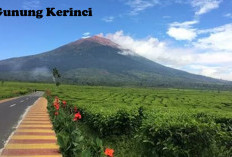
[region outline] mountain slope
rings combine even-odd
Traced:
[[[171,87],[198,87],[207,86],[216,84],[220,85],[231,84],[230,82],[192,74],[182,71],[166,67],[147,59],[127,50],[123,49],[118,45],[105,38],[95,36],[93,37],[79,40],[63,46],[51,51],[31,56],[9,59],[0,61],[0,79],[30,81],[52,81],[51,69],[55,67],[61,71],[63,82],[70,83],[105,85],[133,85]]]

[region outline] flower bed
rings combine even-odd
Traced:
[[[104,148],[103,145],[102,141],[98,138],[94,139],[90,145],[85,139],[78,127],[77,123],[82,120],[82,116],[80,111],[75,107],[69,105],[68,106],[66,101],[60,101],[58,97],[55,97],[55,100],[53,101],[52,97],[48,97],[49,102],[48,109],[53,125],[55,131],[57,135],[58,145],[59,143],[61,153],[65,157],[74,157],[81,156],[86,157],[93,156],[97,157],[104,156],[113,157],[114,150],[109,148]]]

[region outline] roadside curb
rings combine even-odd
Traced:
[[[12,127],[16,129],[17,129],[21,123],[24,118],[27,114],[31,107],[35,104],[36,104],[39,99],[37,99],[33,105],[28,107],[25,111],[25,112],[20,118],[20,119],[15,127]],[[1,150],[0,148],[0,157],[1,157],[2,152],[3,150],[6,146],[11,138],[14,134],[16,130],[15,131],[14,130],[5,142],[4,146]],[[17,99],[18,97],[14,98],[11,98],[11,100]]]
[[[23,116],[22,120],[19,123],[16,130],[10,137],[6,143],[1,155],[1,157],[27,157],[31,156],[38,157],[62,157],[62,156],[59,152],[59,146],[56,144],[57,142],[56,136],[54,130],[52,130],[52,124],[50,120],[49,116],[47,112],[47,101],[45,98],[41,97],[30,107],[27,110]]]

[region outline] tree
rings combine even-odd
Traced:
[[[53,68],[52,72],[53,70],[53,79],[57,87],[58,86],[60,85],[60,81],[58,80],[62,77],[61,76],[57,68]]]

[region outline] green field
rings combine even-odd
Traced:
[[[97,137],[103,141],[103,146],[115,149],[115,156],[135,157],[140,156],[202,156],[211,157],[215,156],[228,157],[232,156],[232,92],[226,91],[218,91],[196,90],[146,88],[107,87],[76,86],[72,85],[61,85],[59,88],[52,84],[44,84],[22,83],[7,82],[2,86],[0,86],[0,98],[4,98],[26,93],[35,89],[40,90],[50,90],[53,96],[57,96],[62,100],[66,100],[70,107],[77,106],[82,115],[82,120],[77,124],[77,128],[81,131],[82,135],[85,139],[85,146],[82,146],[83,150],[88,147],[88,142],[92,141]],[[65,131],[59,128],[67,126],[61,122],[54,122],[56,117],[52,116],[54,125],[58,125],[55,128],[58,134],[61,133],[65,134]],[[61,110],[60,121],[66,117],[70,116],[70,114],[65,115],[66,111],[62,114]],[[54,98],[50,98],[50,104]],[[69,151],[80,151],[75,149]]]
[[[32,89],[27,88],[23,85],[25,84],[14,83],[6,82],[8,83],[1,84],[0,87],[0,100],[3,99],[11,98],[14,97],[18,96],[23,95],[32,91]]]

